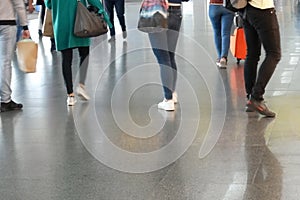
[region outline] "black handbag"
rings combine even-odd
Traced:
[[[223,6],[227,9],[233,12],[235,12],[242,11],[247,5],[249,0],[224,0],[223,2]]]
[[[87,8],[78,0],[76,15],[76,17],[74,27],[74,35],[78,37],[83,37],[83,38],[100,36],[108,32],[108,28],[103,15],[98,13],[98,9],[94,7],[90,7],[90,9]]]

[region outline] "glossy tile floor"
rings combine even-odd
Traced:
[[[139,2],[131,1],[126,4],[128,35],[127,39],[123,40],[119,26],[116,43],[111,44],[107,43],[107,36],[101,36],[92,40],[90,64],[87,82],[87,89],[92,98],[88,103],[79,99],[73,108],[66,107],[66,94],[61,72],[61,56],[59,52],[50,52],[50,38],[39,39],[37,33],[37,18],[31,15],[30,28],[33,39],[39,43],[39,51],[37,72],[33,74],[23,74],[14,61],[12,86],[14,99],[24,104],[24,111],[1,113],[0,134],[0,200],[88,200],[92,199],[111,200],[243,200],[300,200],[300,108],[299,104],[300,96],[300,6],[293,0],[276,0],[278,18],[280,23],[283,55],[273,77],[268,86],[265,98],[268,104],[278,115],[275,119],[263,118],[257,114],[244,112],[245,98],[243,75],[243,61],[238,66],[233,57],[229,57],[229,67],[225,70],[218,70],[214,63],[216,55],[213,43],[212,27],[208,18],[206,1],[195,0],[184,4],[183,21],[177,52],[177,58],[179,74],[178,87],[179,102],[175,112],[165,112],[156,110],[157,103],[162,99],[158,67],[150,48],[148,39],[146,34],[136,30]],[[74,59],[74,81],[77,83],[78,59]],[[74,58],[78,58],[78,53],[74,50]]]

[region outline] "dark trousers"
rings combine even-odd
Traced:
[[[41,19],[39,20],[41,20],[41,24],[43,25],[45,16],[45,12],[46,8],[44,1],[41,5],[41,11],[40,9],[41,15],[40,14]]]
[[[68,95],[69,94],[73,93],[73,89],[72,70],[73,50],[73,49],[69,48],[71,49],[66,49],[61,51],[62,55],[62,71],[66,87],[67,91]],[[79,83],[84,84],[85,82],[87,71],[89,60],[89,56],[88,58],[89,52],[89,47],[78,47],[79,54],[80,58],[80,71],[79,69],[80,76]]]
[[[115,7],[117,15],[122,31],[126,31],[125,16],[124,18],[125,10],[125,4],[124,0],[105,0],[105,8],[109,16],[111,22],[113,26],[114,27],[110,28],[110,35],[113,36],[115,35],[114,16],[114,7]]]
[[[275,9],[274,8],[268,9],[259,9],[248,5],[246,9],[246,18],[244,22],[244,27],[247,45],[247,55],[244,67],[245,89],[246,87],[247,97],[251,96],[255,99],[259,100],[263,100],[263,96],[265,92],[265,88],[274,72],[277,65],[281,58],[280,32]],[[258,73],[257,70],[258,63],[261,53],[261,44],[265,51],[265,58],[259,68]]]

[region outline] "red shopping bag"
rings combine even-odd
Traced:
[[[247,50],[247,46],[245,37],[244,30],[243,28],[236,28],[234,31],[234,32],[230,39],[230,49],[233,56],[237,58],[237,62],[239,63],[239,61],[244,59],[246,58]]]

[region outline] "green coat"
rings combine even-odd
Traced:
[[[77,0],[45,0],[45,4],[47,8],[52,10],[52,16],[54,33],[54,37],[56,45],[56,50],[62,50],[70,48],[86,46],[90,46],[90,38],[84,38],[76,37],[73,33],[76,14],[77,4]],[[110,27],[112,26],[110,22],[107,14],[104,10],[103,6],[99,0],[87,0],[89,4],[94,6],[99,9],[99,13],[103,13],[105,20]],[[85,6],[86,4],[86,0],[80,0]]]

